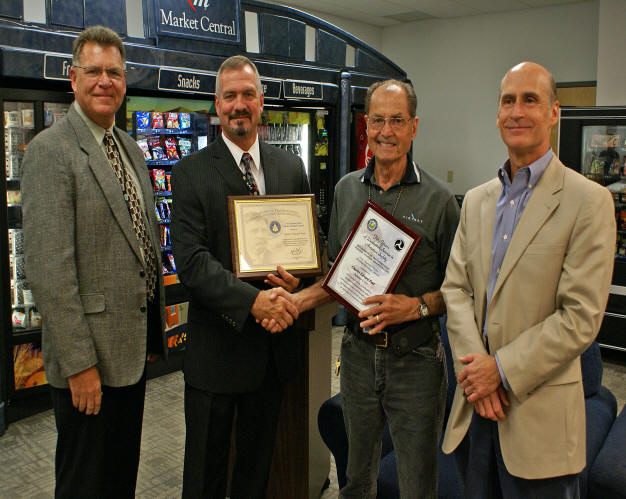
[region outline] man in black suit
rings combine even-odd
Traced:
[[[289,327],[298,313],[283,289],[277,288],[278,298],[274,299],[262,283],[243,282],[233,275],[227,204],[227,195],[308,193],[309,189],[303,163],[297,156],[259,141],[257,131],[263,106],[262,88],[257,69],[250,60],[242,56],[234,56],[224,61],[218,72],[215,104],[222,128],[222,134],[206,148],[180,161],[174,169],[172,177],[173,207],[171,231],[174,255],[181,281],[191,294],[188,321],[189,325],[184,364],[185,394],[186,442],[183,483],[183,497],[225,497],[232,425],[236,409],[236,459],[232,477],[230,498],[265,498],[283,388],[297,369],[296,348],[298,330]],[[274,317],[281,332],[272,334],[263,329],[257,322]],[[289,289],[295,286],[295,280],[290,280]]]

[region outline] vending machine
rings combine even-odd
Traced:
[[[74,94],[16,89],[0,89],[0,105],[3,110],[2,132],[4,139],[4,147],[1,152],[5,170],[3,186],[6,193],[6,203],[0,203],[1,216],[6,222],[6,230],[0,233],[0,258],[9,264],[0,269],[1,281],[8,284],[0,287],[2,324],[10,325],[9,341],[0,343],[0,349],[8,349],[2,357],[12,359],[0,373],[1,380],[0,391],[5,390],[8,397],[16,401],[36,394],[47,394],[42,388],[46,383],[41,347],[41,316],[34,301],[24,270],[24,247],[22,227],[21,193],[22,161],[25,149],[32,138],[43,129],[48,127],[66,115]],[[50,189],[54,189],[55,179],[50,177]]]
[[[573,108],[563,107],[561,111],[559,126],[559,141],[558,156],[564,164],[578,171],[588,178],[604,186],[611,192],[615,205],[615,215],[617,227],[614,270],[609,299],[598,339],[602,347],[626,353],[626,107],[615,107]]]

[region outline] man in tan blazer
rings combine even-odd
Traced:
[[[93,26],[82,32],[74,42],[70,77],[75,100],[65,118],[35,137],[28,146],[23,162],[24,172],[22,181],[24,241],[27,277],[43,319],[42,337],[45,371],[50,384],[58,434],[55,466],[57,498],[133,498],[139,460],[145,385],[146,358],[166,353],[164,332],[164,298],[160,268],[160,252],[152,189],[141,150],[126,132],[114,126],[114,117],[123,100],[126,88],[124,47],[119,36],[108,28]]]
[[[550,150],[550,131],[559,118],[554,80],[550,73],[538,64],[525,62],[511,68],[502,79],[497,124],[510,156],[499,171],[497,178],[467,192],[442,289],[448,312],[448,329],[458,383],[443,443],[444,453],[455,452],[467,497],[578,497],[578,474],[585,466],[585,414],[580,355],[596,337],[607,301],[612,274],[616,232],[613,203],[608,190],[564,166]]]

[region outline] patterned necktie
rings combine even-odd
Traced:
[[[146,275],[147,293],[149,301],[154,301],[157,278],[156,258],[147,231],[135,183],[122,162],[119,151],[111,133],[107,131],[104,137],[104,143],[106,150],[108,160],[115,173],[117,179],[121,186],[134,230],[140,245],[146,270]]]
[[[243,164],[245,171],[243,178],[248,188],[250,195],[259,195],[259,192],[257,184],[251,171],[250,163],[252,159],[251,155],[246,152],[242,155],[241,164]]]

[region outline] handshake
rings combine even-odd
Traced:
[[[251,313],[255,318],[257,323],[260,323],[269,333],[276,333],[284,331],[287,327],[291,326],[298,317],[301,310],[298,301],[292,291],[296,289],[299,283],[299,279],[291,275],[279,265],[277,268],[278,272],[278,276],[270,273],[264,283],[271,285],[272,289],[264,290],[259,293],[251,308]]]

